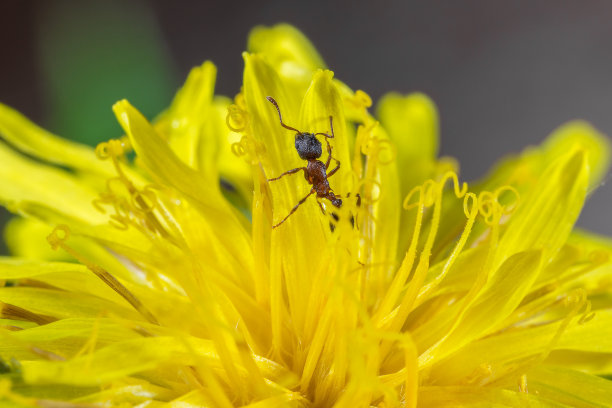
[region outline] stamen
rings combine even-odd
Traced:
[[[397,156],[397,148],[390,140],[381,138],[374,133],[379,124],[378,122],[374,122],[368,129],[367,137],[362,141],[361,148],[361,152],[368,157],[368,165],[371,165],[370,161],[374,160],[374,164],[386,165],[394,161]],[[389,156],[385,159],[385,154]]]
[[[258,164],[258,159],[261,154],[265,152],[265,146],[254,139],[251,134],[244,132],[239,142],[234,142],[231,146],[232,153],[239,157],[243,157],[246,162],[252,165]]]
[[[70,230],[68,226],[64,225],[58,225],[47,238],[53,250],[61,248],[76,259],[90,270],[112,289],[125,299],[131,305],[149,322],[158,325],[159,323],[147,308],[122,284],[112,275],[107,271],[99,266],[94,264],[80,254],[66,243],[70,236]]]
[[[346,106],[345,110],[353,111],[351,115],[351,119],[365,124],[369,123],[373,121],[372,117],[369,115],[368,110],[372,105],[372,100],[370,96],[365,92],[361,90],[357,90],[354,94],[349,97],[345,97],[343,100]],[[356,150],[357,152],[360,150]]]
[[[248,112],[240,107],[236,104],[233,104],[228,107],[228,112],[226,118],[226,124],[230,130],[237,133],[241,133],[245,131],[250,122],[250,118]]]
[[[243,93],[239,93],[235,98],[235,103],[229,106],[226,118],[226,124],[231,131],[242,134],[240,141],[231,144],[231,152],[238,157],[243,157],[248,164],[255,165],[259,163],[261,157],[266,150],[264,145],[256,140],[256,138],[251,134],[250,125],[250,115],[247,108]]]
[[[358,103],[365,108],[370,108],[372,105],[372,100],[370,96],[365,92],[362,90],[357,90],[355,93],[354,97],[354,101]]]
[[[437,288],[446,276],[455,262],[466,243],[475,221],[478,214],[478,201],[476,195],[472,193],[468,193],[464,198],[463,205],[464,213],[466,214],[467,220],[466,224],[460,237],[452,252],[447,259],[440,274],[431,282],[423,286],[418,296],[416,306],[420,305],[435,288]]]
[[[424,208],[434,206],[429,234],[424,247],[421,252],[418,265],[413,277],[407,287],[397,313],[394,318],[394,327],[399,329],[410,312],[419,303],[414,303],[420,292],[423,297],[422,284],[429,266],[429,260],[437,232],[441,210],[441,203],[443,190],[447,181],[452,181],[454,192],[459,199],[466,194],[468,189],[467,183],[460,184],[455,172],[447,172],[439,182],[428,180],[420,186],[413,188],[403,201],[403,208],[408,209],[418,206],[417,216],[411,244],[402,264],[391,285],[379,310],[376,315],[379,323],[383,321],[386,315],[390,313],[399,298],[400,293],[404,292],[404,285],[409,276],[416,259],[416,248],[418,244],[419,232],[421,227]],[[426,292],[433,289],[444,277],[456,259],[465,244],[471,230],[476,214],[473,207],[469,213],[468,221],[461,237],[438,280],[433,282],[431,286],[424,287]],[[475,197],[473,193],[467,200],[471,200],[475,208]],[[418,202],[412,202],[414,196],[418,193]],[[468,205],[464,200],[464,211]]]
[[[131,226],[136,228],[154,241],[156,234],[178,246],[179,242],[177,238],[171,235],[157,217],[155,211],[161,205],[153,187],[148,185],[142,189],[138,189],[121,168],[119,161],[131,147],[127,138],[117,140],[113,139],[98,145],[96,149],[96,154],[100,160],[111,159],[118,176],[108,179],[106,185],[106,191],[100,193],[99,198],[93,200],[93,205],[98,211],[105,213],[104,205],[111,205],[116,213],[109,215],[109,223],[120,230],[126,230]]]

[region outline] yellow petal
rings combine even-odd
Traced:
[[[498,271],[474,300],[460,315],[455,317],[452,327],[446,329],[446,334],[440,333],[441,339],[433,346],[419,356],[420,366],[429,365],[443,358],[477,338],[484,335],[499,322],[508,316],[520,303],[537,277],[540,268],[541,256],[540,251],[528,251],[514,255],[504,262]],[[418,332],[426,332],[435,330],[436,328],[430,329],[427,324],[419,327]],[[461,308],[461,301],[458,306],[447,308],[448,313],[453,313],[453,309]]]
[[[104,176],[112,176],[114,172],[110,163],[105,163],[98,160],[93,149],[88,146],[69,141],[54,135],[34,124],[18,112],[0,103],[0,134],[4,139],[23,152],[44,161],[70,167],[86,172],[92,172]]]
[[[202,128],[212,114],[211,107],[214,91],[216,68],[211,62],[207,61],[191,70],[184,85],[177,93],[171,105],[160,117],[156,122],[155,126],[158,131],[166,136],[173,151],[187,165],[194,167],[199,159],[199,143],[207,144],[207,152],[210,160],[205,164],[214,163],[217,155],[216,141],[216,135],[204,135]],[[214,170],[211,176],[214,180],[217,169],[213,166],[209,166],[204,170]]]
[[[260,55],[244,53],[243,56],[245,61],[244,82],[244,94],[250,119],[251,128],[253,136],[259,144],[259,151],[266,154],[261,154],[256,158],[263,164],[267,178],[274,177],[285,171],[303,165],[295,151],[293,134],[280,125],[278,114],[273,106],[265,97],[272,96],[280,106],[284,124],[297,128],[298,111],[302,96],[287,92],[284,85],[276,72]]]
[[[411,168],[404,176],[408,178],[415,178],[410,173],[414,171],[412,164],[413,160],[424,161],[431,161],[435,159],[438,149],[439,136],[438,123],[438,115],[436,107],[432,100],[422,93],[415,93],[404,96],[396,93],[390,93],[383,96],[377,107],[377,115],[382,124],[397,147],[397,159],[403,169]],[[414,186],[422,181],[417,181]]]
[[[395,159],[401,191],[400,196],[402,200],[416,185],[422,184],[426,180],[434,177],[436,155],[438,150],[438,113],[434,104],[426,95],[415,93],[404,96],[396,93],[388,93],[380,101],[377,108],[377,115],[392,142],[396,152]],[[399,233],[399,245],[400,251],[397,255],[402,258],[411,238],[414,225],[414,217],[406,212],[402,212]]]
[[[219,366],[216,354],[210,342],[202,340],[188,342],[168,337],[150,337],[122,341],[114,343],[91,354],[65,361],[54,362],[42,361],[22,361],[24,380],[29,383],[41,383],[70,384],[78,386],[98,385],[143,371],[156,369],[160,363],[170,363],[184,365],[195,365],[198,354],[209,362]]]
[[[535,394],[525,393],[518,391],[498,388],[458,386],[448,387],[425,386],[419,388],[418,406],[421,407],[441,408],[446,407],[450,408],[459,407],[475,408],[494,407],[519,407],[542,408],[568,408],[567,406],[542,398]]]
[[[521,198],[518,210],[512,214],[508,227],[501,240],[499,246],[500,250],[496,254],[496,265],[509,254],[527,249],[545,248],[544,261],[549,260],[558,250],[567,238],[581,210],[585,197],[589,179],[589,169],[584,150],[578,149],[568,153],[551,164],[531,191],[526,196]]]
[[[232,144],[239,141],[238,134],[234,132],[230,131],[226,123],[227,110],[231,100],[222,97],[218,97],[214,99],[212,108],[213,112],[210,119],[205,126],[205,132],[208,138],[214,136],[218,138],[219,142],[219,149],[217,157],[215,158],[219,173],[221,177],[221,183],[225,183],[229,182],[229,186],[226,185],[224,192],[227,194],[232,192],[231,189],[236,189],[243,201],[234,203],[235,206],[249,209],[253,198],[253,183],[251,171],[251,165],[246,162],[243,157],[238,157],[232,150]],[[207,145],[202,143],[199,148],[199,159],[197,168],[202,169],[210,158]]]
[[[112,290],[83,265],[79,264],[63,262],[44,262],[36,260],[24,260],[13,258],[0,257],[0,279],[8,280],[27,279],[25,278],[46,282],[60,289],[71,291],[84,292],[125,305],[121,297]]]
[[[211,62],[207,61],[200,66],[192,69],[183,87],[179,90],[170,107],[156,120],[155,128],[168,139],[170,147],[183,162],[202,173],[212,182],[219,183],[219,174],[235,188],[239,190],[243,208],[250,203],[252,185],[249,166],[231,151],[230,131],[226,123],[227,108],[230,104],[230,99],[219,97],[214,97],[214,88],[216,72],[216,68]]]
[[[545,366],[540,366],[527,373],[527,380],[530,393],[534,393],[544,398],[574,407],[578,408],[583,407],[585,408],[597,406],[609,406],[612,402],[612,381],[599,377],[561,367]]]
[[[43,165],[28,159],[11,150],[4,144],[0,144],[0,178],[3,182],[0,188],[0,201],[12,211],[19,211],[20,202],[29,202],[38,203],[46,208],[60,209],[64,214],[68,214],[86,224],[97,224],[106,222],[106,216],[100,213],[93,207],[92,202],[97,196],[97,192],[82,182],[72,174],[61,169]]]
[[[120,123],[130,138],[138,156],[153,178],[161,184],[174,188],[188,198],[205,217],[201,222],[207,222],[225,248],[232,254],[229,259],[241,262],[246,270],[250,270],[252,259],[251,252],[243,250],[250,247],[250,242],[241,217],[233,207],[225,200],[221,194],[216,180],[211,179],[203,174],[192,169],[182,162],[178,158],[144,117],[125,100],[114,104],[113,109]]]
[[[610,162],[611,148],[609,139],[596,130],[589,124],[583,121],[574,121],[563,125],[558,128],[550,135],[542,146],[545,152],[546,156],[553,159],[577,147],[583,149],[586,154],[589,167],[589,189],[596,187],[600,182],[610,167]]]
[[[198,201],[204,201],[203,196],[209,192],[212,198],[218,198],[220,194],[215,194],[216,185],[210,185],[204,175],[196,172],[178,159],[176,155],[172,152],[167,144],[143,116],[125,100],[115,103],[113,109],[119,122],[130,138],[139,159],[152,176],[165,185],[171,186],[186,195]]]
[[[247,49],[251,53],[258,53],[265,54],[267,60],[280,75],[288,79],[293,78],[293,80],[299,78],[306,81],[310,81],[310,76],[315,69],[325,68],[325,64],[315,48],[305,36],[293,26],[286,24],[279,24],[272,27],[256,26],[249,35]]]
[[[7,303],[29,310],[35,313],[46,314],[58,318],[81,317],[94,317],[104,313],[108,313],[113,316],[120,316],[129,318],[135,320],[141,320],[140,316],[128,306],[124,307],[104,299],[101,299],[91,295],[40,288],[28,287],[18,287],[16,288],[0,288],[0,298]]]
[[[101,299],[107,300],[124,307],[130,307],[126,300],[85,266],[80,264],[56,262],[46,262],[0,257],[0,280],[12,280],[25,279],[45,283],[53,287],[63,290],[80,294],[89,294]],[[201,323],[194,322],[194,315],[190,312],[193,306],[184,297],[172,292],[156,290],[152,288],[134,284],[121,278],[120,282],[156,315],[168,326],[180,328],[186,330],[191,330]]]
[[[9,336],[4,338],[0,347],[0,355],[7,360],[13,358],[21,361],[26,360],[33,360],[41,357],[31,349],[35,347],[63,358],[71,358],[91,347],[95,349],[104,347],[119,341],[141,337],[134,329],[138,327],[132,322],[98,318],[72,318],[62,320],[41,326],[19,331],[13,332]]]
[[[522,367],[517,365],[517,361],[536,361],[534,357],[544,356],[548,349],[553,346],[557,349],[572,350],[584,352],[612,353],[612,311],[597,311],[592,320],[581,324],[573,324],[565,331],[556,344],[552,343],[559,331],[563,322],[559,321],[548,324],[506,332],[473,342],[454,355],[437,365],[431,372],[432,377],[442,384],[454,384],[469,378],[474,382],[491,381]]]
[[[50,226],[35,219],[30,219],[19,217],[14,217],[9,220],[5,227],[4,234],[4,239],[10,253],[16,257],[43,260],[69,260],[70,258],[67,254],[53,250],[49,245],[46,238],[51,230]]]

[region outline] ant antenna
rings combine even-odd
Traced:
[[[294,128],[284,124],[282,120],[282,116],[280,110],[280,109],[277,103],[271,96],[267,96],[266,99],[272,103],[275,106],[277,111],[278,111],[280,123],[284,128],[295,131],[297,133],[303,133],[298,130]]]

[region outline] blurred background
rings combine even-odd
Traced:
[[[217,93],[233,96],[239,91],[243,66],[241,52],[245,49],[247,33],[254,25],[287,22],[299,27],[312,41],[335,74],[354,89],[364,89],[376,100],[388,91],[425,92],[438,104],[441,121],[441,154],[455,156],[461,163],[461,178],[470,181],[484,174],[499,157],[539,142],[563,122],[578,118],[586,119],[605,134],[612,135],[612,1],[567,2],[563,1],[499,1],[483,0],[422,2],[418,1],[248,1],[80,1],[60,0],[34,1],[2,0],[0,7],[0,101],[14,107],[39,124],[57,134],[93,145],[121,134],[110,108],[114,102],[124,97],[150,118],[165,108],[191,68],[209,58],[219,67]],[[578,225],[611,236],[612,179],[592,193]],[[9,215],[1,209],[0,218],[5,220]]]

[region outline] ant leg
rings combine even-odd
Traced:
[[[328,173],[327,174],[327,178],[331,177],[333,175],[337,172],[340,167],[340,160],[339,162],[336,158],[332,158],[337,162],[337,166],[332,170]]]
[[[269,181],[274,181],[279,179],[286,175],[297,173],[298,171],[303,170],[306,175],[306,168],[304,167],[299,167],[301,168],[296,168],[285,172],[283,173],[279,176],[274,178],[268,179],[266,180]]]
[[[330,116],[330,121],[331,137],[329,134],[325,133],[315,133],[315,135],[322,135],[326,137],[327,138],[333,138],[335,137],[333,127],[333,118],[334,117]]]
[[[321,135],[325,137],[325,139],[327,146],[328,157],[325,166],[326,170],[328,169],[332,159],[336,160],[339,166],[339,161],[336,159],[332,157],[332,148],[328,139],[330,138],[334,138],[335,137],[333,129],[333,118],[334,117],[330,116],[330,126],[332,135],[330,136],[329,134],[325,133],[315,133],[315,135]]]
[[[314,193],[314,190],[311,190],[309,194],[308,194],[302,199],[298,202],[298,203],[282,221],[272,227],[273,229],[276,228],[286,221],[289,217],[290,216],[297,210],[299,206],[305,202],[308,197]]]
[[[280,109],[276,101],[270,96],[269,96],[265,98],[273,104],[278,112],[281,126],[282,126],[287,129],[292,130],[298,133],[302,133],[300,131],[283,123],[281,114]]]
[[[328,169],[331,162],[332,156],[332,148],[327,138],[325,140],[327,144],[327,147],[328,157],[325,164],[325,168],[326,170]]]
[[[328,177],[337,171],[340,165],[340,163],[337,159],[332,156],[332,147],[330,144],[328,139],[326,138],[325,140],[327,144],[327,147],[328,157],[325,164],[326,171],[329,167],[332,159],[336,161],[337,165],[337,166],[332,172],[332,173],[327,175]]]

